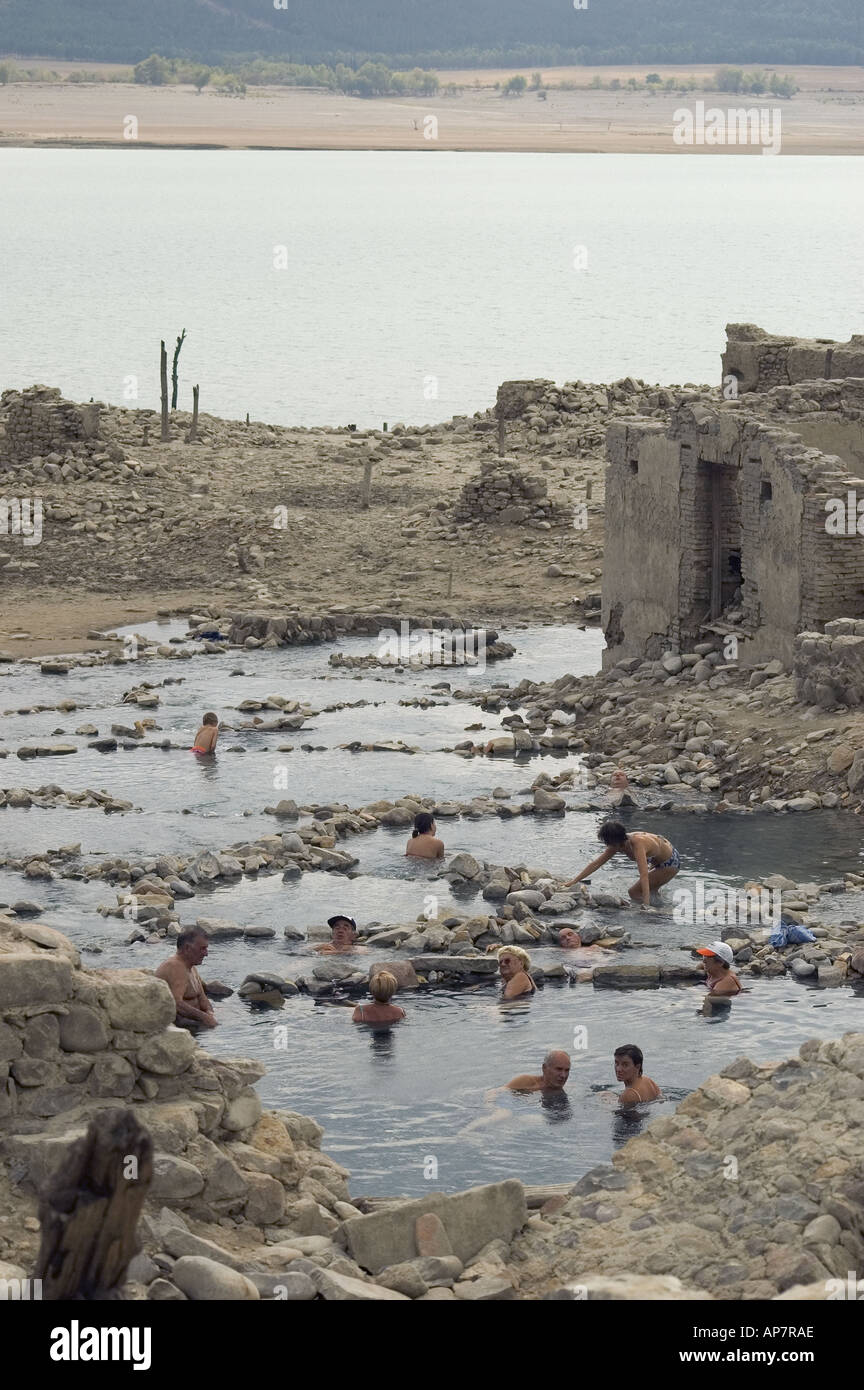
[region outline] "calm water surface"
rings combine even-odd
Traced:
[[[842,338],[860,330],[860,288],[864,278],[864,185],[856,159],[498,154],[8,149],[0,149],[0,317],[0,387],[57,384],[67,396],[155,408],[158,404],[158,344],[188,330],[180,361],[181,408],[191,409],[191,385],[200,382],[202,412],[288,424],[434,423],[491,406],[500,381],[519,377],[611,381],[628,374],[661,383],[718,382],[726,322],[749,321],[776,333]],[[287,268],[274,269],[274,248],[280,248]]]

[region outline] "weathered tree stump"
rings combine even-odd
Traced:
[[[136,1227],[153,1175],[153,1142],[131,1110],[118,1108],[103,1111],[92,1120],[86,1134],[72,1145],[62,1167],[43,1186],[39,1207],[42,1236],[34,1277],[42,1280],[42,1297],[46,1300],[91,1300],[119,1298],[127,1267],[137,1248]]]
[[[168,406],[167,351],[163,340],[160,344],[160,377],[161,399],[161,438],[163,442],[169,440]]]
[[[178,360],[186,334],[185,327],[177,339],[173,357],[172,370],[172,388],[171,409],[175,410],[177,406],[179,384],[178,379]]]
[[[197,384],[193,386],[193,410],[192,419],[189,431],[186,438],[187,443],[196,441],[197,435],[198,413],[199,407],[199,387]]]

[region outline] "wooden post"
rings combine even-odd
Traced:
[[[160,372],[161,394],[161,438],[163,442],[169,440],[168,414],[167,353],[164,340],[160,343]]]
[[[371,459],[367,459],[364,464],[364,472],[361,497],[361,509],[369,509],[370,503],[373,462]]]
[[[506,425],[503,418],[498,418],[498,457],[504,456],[505,448]]]
[[[42,1281],[42,1297],[47,1300],[120,1298],[127,1267],[137,1248],[136,1227],[153,1175],[153,1141],[130,1109],[115,1108],[102,1111],[91,1121],[86,1134],[70,1146],[63,1164],[43,1188],[39,1208],[42,1236],[34,1276]]]
[[[193,386],[193,412],[192,419],[186,442],[194,442],[197,437],[198,409],[199,409],[199,387],[197,384]]]

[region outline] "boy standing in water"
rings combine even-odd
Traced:
[[[663,885],[675,877],[680,868],[680,855],[666,837],[642,831],[628,832],[623,824],[615,821],[606,821],[599,827],[598,836],[606,847],[603,853],[594,860],[579,874],[564,885],[569,887],[588,877],[620,851],[636,864],[639,872],[639,881],[629,888],[629,896],[635,901],[641,896],[643,910],[650,910],[650,896]]]
[[[214,752],[219,735],[218,718],[214,712],[208,712],[203,715],[202,724],[195,737],[195,742],[192,749],[197,754],[209,754]]]

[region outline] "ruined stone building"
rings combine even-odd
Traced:
[[[738,639],[737,663],[745,667],[777,658],[790,668],[796,635],[803,630],[820,633],[832,618],[864,618],[864,336],[843,345],[770,337],[750,325],[732,325],[723,364],[724,377],[739,376],[738,398],[707,397],[694,393],[670,411],[666,420],[637,417],[612,422],[608,428],[602,621],[607,638],[606,667],[626,657],[657,657],[664,651],[690,651],[696,643],[734,633]],[[845,502],[846,525],[836,525],[840,501]],[[814,365],[830,376],[815,377]]]
[[[37,385],[21,391],[7,390],[0,397],[0,416],[4,425],[0,437],[0,466],[18,463],[55,452],[63,454],[69,448],[98,437],[100,425],[100,408],[98,404],[80,405],[64,400],[58,389]]]

